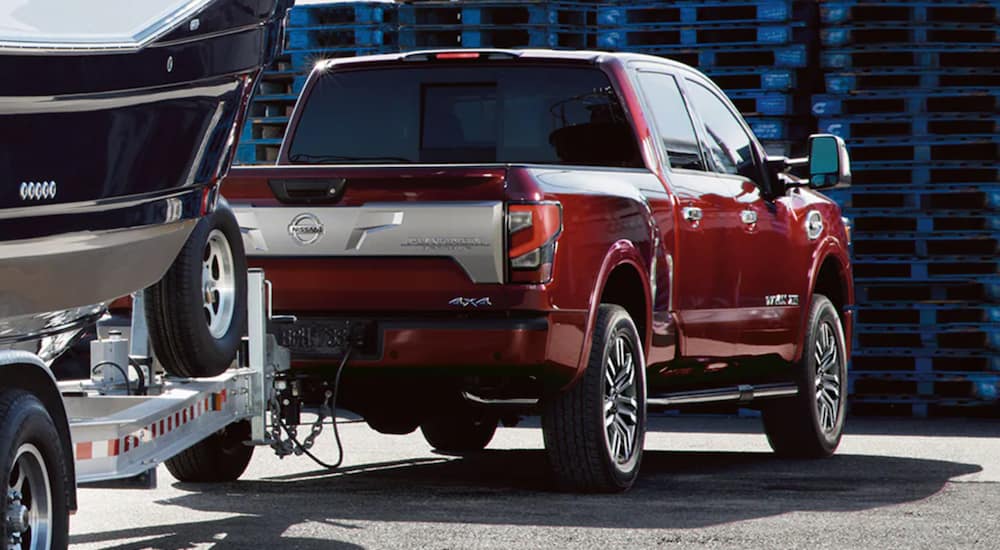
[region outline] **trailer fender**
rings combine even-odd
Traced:
[[[71,487],[69,494],[68,510],[74,511],[77,509],[74,452],[65,408],[54,377],[45,364],[36,356],[27,352],[10,350],[12,351],[0,351],[0,389],[15,388],[30,392],[40,400],[52,418],[58,432],[69,472]]]

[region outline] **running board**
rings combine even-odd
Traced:
[[[768,384],[759,386],[741,385],[734,387],[706,390],[701,390],[673,393],[647,398],[647,405],[658,406],[676,406],[681,405],[726,402],[737,402],[742,403],[749,402],[755,399],[793,396],[798,394],[798,387],[793,384]]]

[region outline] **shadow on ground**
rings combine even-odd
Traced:
[[[313,523],[352,528],[362,521],[631,528],[642,529],[696,528],[781,514],[794,511],[856,511],[916,501],[934,495],[953,477],[980,471],[978,466],[945,461],[845,454],[818,461],[786,461],[768,453],[677,452],[646,451],[640,479],[632,491],[622,495],[576,495],[554,492],[548,479],[544,450],[495,450],[465,457],[427,458],[350,467],[333,473],[323,471],[217,485],[176,485],[193,493],[159,503],[196,510],[243,514],[236,518],[73,536],[72,544],[111,542],[129,538],[145,537],[140,543],[107,546],[113,548],[189,548],[201,542],[226,547],[356,548],[346,543],[283,536],[291,526]]]

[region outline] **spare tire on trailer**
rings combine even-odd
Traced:
[[[223,373],[233,362],[245,331],[247,312],[246,258],[239,226],[234,214],[226,202],[221,199],[214,212],[200,220],[170,268],[160,281],[145,290],[146,316],[151,344],[158,359],[169,374],[184,377],[211,377]]]

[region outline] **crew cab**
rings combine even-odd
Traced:
[[[430,444],[441,451],[469,452],[486,447],[500,421],[510,425],[522,414],[540,412],[549,462],[558,485],[576,491],[621,491],[634,484],[641,460],[647,409],[732,401],[760,408],[770,444],[781,455],[820,457],[834,453],[844,424],[853,297],[848,230],[837,205],[816,190],[850,183],[849,159],[843,142],[832,135],[811,136],[808,160],[769,156],[723,92],[699,71],[669,60],[637,54],[527,50],[426,51],[319,62],[306,83],[290,121],[276,166],[233,169],[224,189],[241,225],[250,265],[264,268],[274,287],[272,330],[293,355],[284,403],[322,404],[344,366],[340,399],[382,433],[410,433],[419,427]],[[809,178],[792,177],[790,169],[809,163]]]

